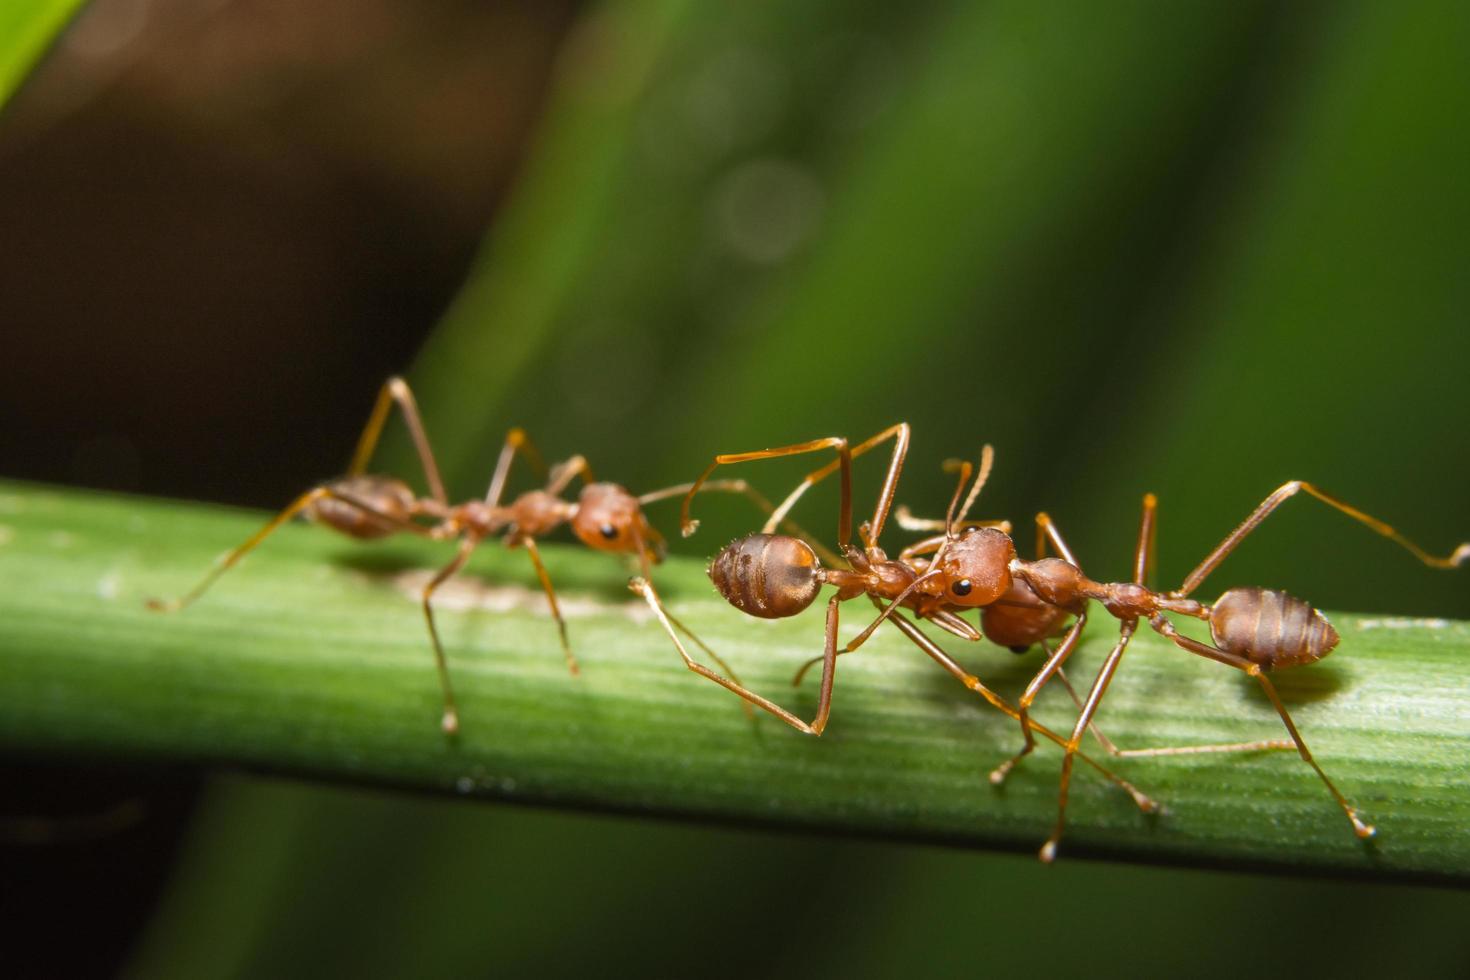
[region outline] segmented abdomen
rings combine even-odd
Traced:
[[[1215,644],[1221,649],[1247,658],[1264,668],[1272,669],[1316,661],[1327,655],[1338,644],[1339,636],[1323,614],[1308,603],[1285,592],[1254,587],[1230,589],[1212,607],[1210,626]]]
[[[315,500],[306,508],[305,515],[310,520],[327,525],[340,532],[356,538],[369,540],[384,537],[401,530],[411,518],[416,499],[411,489],[401,481],[388,477],[372,475],[356,475],[337,479],[327,484],[327,489],[340,496],[328,496]]]
[[[801,612],[814,600],[821,587],[820,566],[812,549],[804,541],[783,535],[755,534],[734,541],[719,553],[709,566],[708,574],[721,595],[734,606],[751,615],[761,618],[781,618]]]

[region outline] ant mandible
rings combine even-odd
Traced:
[[[650,582],[636,578],[630,586],[645,598],[689,669],[722,686],[806,734],[821,735],[830,717],[836,656],[858,649],[884,620],[890,620],[909,639],[959,681],[1013,719],[1021,718],[1018,710],[962,668],[900,611],[901,607],[965,639],[980,639],[979,631],[949,610],[947,596],[932,587],[939,573],[913,560],[917,549],[938,551],[929,564],[942,563],[944,550],[956,539],[956,526],[990,530],[1009,529],[1007,522],[964,522],[964,516],[984,480],[988,465],[959,515],[955,511],[971,470],[966,463],[946,517],[946,536],[905,549],[899,559],[889,559],[878,544],[891,507],[910,440],[910,426],[901,422],[852,447],[840,436],[755,452],[719,455],[684,495],[681,526],[686,537],[698,526],[689,516],[690,503],[720,465],[835,449],[839,459],[810,473],[772,513],[761,531],[733,541],[711,563],[707,572],[721,595],[739,610],[762,619],[785,618],[807,609],[825,584],[837,588],[828,603],[817,712],[809,723],[757,693],[693,660],[673,627],[694,638],[692,632],[672,621]],[[840,471],[839,545],[848,567],[823,567],[840,561],[830,552],[799,537],[775,534],[774,530],[805,491],[835,471]],[[871,520],[859,527],[863,549],[851,545],[851,460],[890,439],[895,440],[890,465]],[[840,603],[866,595],[882,612],[840,651],[837,642]],[[1143,812],[1155,812],[1157,804],[1131,784],[1079,751],[1082,759],[1128,793]],[[1062,746],[1068,742],[1045,726],[1028,720],[1027,727]]]
[[[686,494],[691,484],[683,484],[636,496],[617,483],[595,482],[589,463],[579,454],[551,468],[544,488],[523,493],[506,506],[500,503],[513,459],[519,452],[540,470],[540,457],[521,428],[509,430],[484,499],[450,504],[411,389],[401,377],[393,377],[383,384],[345,476],[327,481],[296,498],[250,538],[220,558],[195,587],[174,600],[149,599],[148,607],[160,611],[178,611],[197,599],[222,575],[296,514],[360,541],[378,539],[402,532],[436,540],[459,540],[458,551],[421,590],[421,604],[434,652],[444,703],[441,727],[449,735],[459,731],[459,716],[432,607],[434,592],[463,567],[484,538],[501,533],[506,547],[524,547],[549,602],[570,674],[579,673],[557,597],[535,541],[567,522],[580,542],[598,551],[637,555],[644,579],[664,555],[664,540],[643,515],[642,505]],[[420,496],[402,479],[365,472],[393,405],[398,405],[418,455],[430,496]],[[712,489],[745,495],[766,513],[772,505],[742,480],[726,480]],[[576,477],[584,483],[575,502],[561,496]],[[724,669],[729,670],[713,651],[706,650]]]
[[[995,641],[1021,650],[1054,634],[1058,623],[1070,615],[1077,617],[1020,698],[1018,715],[1025,740],[1021,751],[990,774],[996,784],[1035,746],[1027,713],[1037,694],[1073,652],[1086,622],[1088,600],[1096,600],[1120,622],[1119,638],[1096,675],[1065,745],[1056,826],[1039,853],[1044,862],[1052,860],[1064,828],[1073,757],[1104,696],[1140,619],[1183,650],[1237,669],[1257,680],[1290,734],[1290,740],[1115,752],[1134,756],[1292,748],[1315,771],[1347,817],[1358,837],[1366,839],[1375,833],[1317,764],[1268,675],[1274,669],[1315,662],[1335,649],[1339,636],[1319,609],[1285,592],[1257,587],[1230,588],[1212,605],[1188,598],[1232,551],[1285,501],[1303,491],[1405,548],[1423,563],[1434,568],[1454,568],[1470,558],[1470,542],[1461,544],[1446,558],[1436,558],[1386,524],[1307,482],[1292,480],[1274,491],[1187,576],[1180,588],[1158,593],[1145,586],[1153,561],[1157,500],[1153,494],[1144,495],[1131,583],[1100,583],[1086,577],[1048,515],[1037,514],[1038,560],[1019,560],[1009,535],[999,528],[949,529],[943,561],[936,561],[938,581],[951,608],[981,607],[984,630]],[[1208,623],[1212,642],[1203,642],[1181,634],[1165,614],[1193,617]],[[913,531],[936,523],[913,520],[900,508],[899,521]],[[1050,542],[1062,557],[1044,557],[1044,544]]]

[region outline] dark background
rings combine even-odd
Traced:
[[[553,458],[586,451],[605,475],[642,489],[692,478],[708,455],[913,421],[917,435],[903,497],[936,512],[949,488],[937,462],[994,441],[999,463],[981,509],[1020,521],[1044,506],[1097,575],[1124,573],[1142,491],[1161,493],[1160,581],[1175,581],[1268,491],[1293,476],[1317,481],[1441,552],[1465,537],[1470,212],[1466,11],[1447,4],[810,4],[778,8],[326,0],[317,3],[97,0],[0,116],[0,324],[0,475],[272,508],[343,466],[381,379],[407,369],[456,494],[478,493],[506,427],[525,424]],[[111,971],[139,936],[146,975],[584,973],[627,958],[645,969],[874,975],[1016,969],[1049,972],[1443,972],[1467,959],[1463,896],[1449,892],[1079,864],[1040,869],[1028,859],[466,806],[230,778],[193,796],[194,775],[17,768],[9,776],[16,811],[82,818],[70,840],[6,849],[7,948],[28,951],[36,975]],[[1227,565],[1228,580],[1287,588],[1330,608],[1470,618],[1465,575],[1433,573],[1324,507],[1291,503]],[[142,822],[94,840],[88,818],[139,795],[150,801]],[[88,940],[43,945],[31,924],[59,922]],[[708,541],[739,528],[712,508]],[[769,488],[802,471],[771,466]]]

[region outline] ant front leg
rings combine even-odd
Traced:
[[[645,578],[634,578],[629,587],[643,597],[669,637],[689,670],[733,692],[749,704],[763,709],[805,734],[820,735],[826,726],[829,715],[837,650],[836,644],[838,621],[837,606],[840,600],[835,594],[829,602],[823,663],[823,669],[817,712],[812,721],[808,723],[766,698],[753,692],[734,680],[726,677],[699,663],[690,656],[675,629],[675,621],[666,611],[652,584]],[[713,651],[680,623],[678,627],[708,653]]]
[[[395,376],[388,379],[381,389],[364,430],[361,434],[348,470],[347,476],[358,476],[363,474],[378,442],[389,411],[394,403],[398,404],[415,446],[431,495],[440,508],[448,508],[447,495],[411,389],[401,377]]]

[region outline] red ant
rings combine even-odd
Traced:
[[[1006,522],[964,522],[964,516],[989,471],[988,459],[968,500],[957,517],[955,511],[971,470],[966,463],[945,522],[946,534],[906,548],[898,559],[889,559],[877,543],[886,522],[910,440],[910,427],[902,422],[853,447],[840,436],[755,452],[719,455],[689,489],[683,501],[682,528],[686,537],[698,525],[689,518],[689,504],[719,465],[836,449],[838,460],[810,473],[774,511],[761,531],[733,541],[711,563],[707,573],[723,597],[746,614],[768,619],[790,617],[809,607],[825,584],[836,588],[827,605],[824,655],[816,714],[810,724],[761,695],[695,661],[686,650],[651,583],[636,579],[630,585],[647,601],[688,667],[806,734],[821,735],[829,720],[836,656],[858,649],[886,618],[957,680],[1012,718],[1023,718],[1019,711],[962,668],[900,611],[901,607],[965,639],[980,639],[979,631],[951,611],[946,590],[932,587],[948,567],[946,553],[962,545],[956,527],[994,531],[1004,537]],[[841,496],[838,541],[848,567],[824,567],[816,546],[801,538],[772,532],[805,491],[835,471],[840,471]],[[851,460],[890,438],[895,441],[889,468],[871,520],[859,527],[863,549],[851,545]],[[866,595],[883,611],[841,650],[837,642],[840,603]],[[1120,777],[1078,751],[1082,759],[1127,792],[1144,812],[1154,812],[1158,805]],[[1070,743],[1038,722],[1026,720],[1026,727],[1063,746]],[[840,561],[828,551],[820,549],[829,566]],[[928,563],[917,560],[919,552],[936,552]],[[681,624],[679,630],[694,638]]]
[[[1013,766],[1035,746],[1027,713],[1037,694],[1073,652],[1087,620],[1087,601],[1096,600],[1120,622],[1120,637],[1100,669],[1064,747],[1057,823],[1039,856],[1052,861],[1064,826],[1073,755],[1095,714],[1140,619],[1185,651],[1228,665],[1257,680],[1281,718],[1291,740],[1115,752],[1120,755],[1150,755],[1293,748],[1318,775],[1362,839],[1375,834],[1314,759],[1268,675],[1272,670],[1314,662],[1331,653],[1340,638],[1325,616],[1310,604],[1285,592],[1256,587],[1233,587],[1211,605],[1188,598],[1217,566],[1284,501],[1303,491],[1404,547],[1427,566],[1450,569],[1470,558],[1470,543],[1460,544],[1448,558],[1434,557],[1387,525],[1305,481],[1289,481],[1272,493],[1188,575],[1179,589],[1158,593],[1145,586],[1153,560],[1157,499],[1145,494],[1131,583],[1100,583],[1086,577],[1047,514],[1037,514],[1038,560],[1019,560],[1010,537],[999,528],[946,529],[942,560],[937,554],[932,589],[952,608],[981,607],[983,629],[993,641],[1022,650],[1055,634],[1068,615],[1077,618],[1024,691],[1017,713],[1025,740],[1020,752],[991,773],[992,782],[1000,783]],[[1180,634],[1165,613],[1193,617],[1209,624],[1211,643]],[[910,520],[900,507],[899,521],[912,530],[932,526],[935,522]],[[1045,543],[1050,543],[1062,557],[1045,557]]]
[[[644,579],[664,555],[664,540],[643,516],[642,505],[687,493],[691,485],[683,484],[636,496],[617,484],[595,481],[588,462],[578,454],[552,468],[543,489],[525,492],[506,505],[500,504],[512,460],[520,452],[541,469],[539,454],[519,427],[509,430],[484,499],[450,505],[411,390],[404,380],[394,376],[383,385],[345,476],[325,482],[299,496],[250,538],[223,556],[194,588],[175,600],[149,600],[149,608],[171,612],[188,606],[208,589],[215,580],[296,514],[356,539],[371,540],[405,532],[436,540],[459,540],[457,554],[421,590],[421,604],[433,647],[444,700],[443,731],[457,733],[460,721],[430,600],[437,589],[462,568],[485,537],[501,534],[506,547],[523,547],[531,560],[555,620],[567,665],[573,675],[580,673],[553,587],[535,541],[566,522],[582,543],[598,551],[637,555]],[[431,496],[420,497],[402,479],[365,473],[392,405],[398,405],[416,448]],[[772,505],[742,480],[721,481],[713,489],[743,494],[768,513]],[[561,495],[578,476],[584,483],[575,502],[562,499]],[[713,651],[706,651],[727,670]]]

